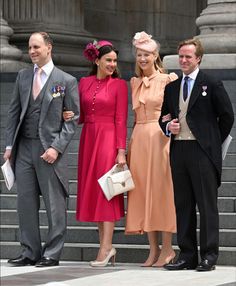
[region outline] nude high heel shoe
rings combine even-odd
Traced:
[[[154,265],[153,263],[152,267],[162,267],[166,265],[166,264],[173,263],[174,259],[176,254],[173,252],[172,254],[168,256],[164,259],[163,258],[160,262],[159,258],[158,260]]]
[[[115,259],[116,253],[116,249],[113,247],[108,254],[106,258],[102,261],[96,261],[98,260],[92,261],[90,262],[90,266],[95,267],[103,267],[107,266],[107,265],[109,262],[111,258],[111,262],[114,267],[115,265]]]

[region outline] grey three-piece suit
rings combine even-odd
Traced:
[[[35,101],[32,95],[33,68],[21,70],[18,74],[12,100],[9,108],[6,132],[6,145],[12,147],[11,163],[15,171],[17,190],[17,207],[19,218],[20,236],[20,240],[22,248],[22,255],[36,261],[43,256],[59,260],[65,239],[66,227],[66,199],[68,192],[67,154],[65,150],[73,136],[77,125],[75,120],[64,122],[62,115],[64,110],[72,110],[75,114],[75,118],[79,116],[79,111],[77,80],[70,75],[55,67],[54,67],[48,79]],[[41,240],[39,226],[39,220],[40,194],[42,195],[46,208],[48,220],[48,232],[43,250],[41,246]],[[51,165],[39,157],[50,147],[55,148],[59,153],[57,160]],[[59,91],[55,91],[58,87]]]

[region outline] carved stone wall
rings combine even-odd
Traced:
[[[159,0],[149,0],[145,1],[141,0],[130,1],[124,0],[60,0],[0,0],[3,11],[3,16],[15,32],[10,42],[21,49],[23,53],[23,60],[30,62],[27,53],[28,39],[31,33],[40,30],[45,30],[51,34],[55,42],[53,54],[53,58],[56,64],[63,67],[68,70],[82,70],[86,69],[88,64],[84,58],[82,52],[87,42],[95,38],[99,39],[104,38],[113,41],[116,45],[120,52],[119,60],[128,70],[133,62],[131,43],[132,38],[135,32],[145,30],[161,43],[161,55],[171,54],[175,53],[177,42],[182,39],[187,37],[191,37],[197,34],[198,29],[195,24],[195,20],[202,10],[206,5],[206,0],[167,0],[163,1]]]
[[[201,1],[191,0],[167,0],[163,1],[159,0],[150,0],[146,1],[140,0],[133,1],[121,0],[117,1],[113,0],[108,1],[104,0],[99,1],[95,0],[84,0],[84,11],[85,15],[84,28],[99,38],[104,38],[112,40],[120,51],[120,59],[123,61],[133,61],[131,49],[131,42],[132,38],[136,32],[144,30],[150,34],[161,43],[161,54],[163,55],[175,53],[177,44],[180,40],[196,35],[198,30],[195,24],[195,20],[206,5],[206,0]]]
[[[85,45],[90,39],[89,33],[84,30],[84,24],[83,1],[79,0],[26,0],[22,1],[16,0],[2,0],[3,14],[4,18],[8,21],[9,25],[13,28],[14,34],[12,38],[12,43],[16,44],[23,52],[23,61],[29,61],[27,50],[28,50],[28,39],[31,33],[37,31],[46,31],[50,33],[55,43],[53,54],[54,62],[58,65],[64,66],[68,69],[82,69],[87,66],[87,63],[82,55],[82,51]]]

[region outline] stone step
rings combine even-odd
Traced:
[[[6,117],[9,107],[8,105],[2,105],[1,103],[0,123],[0,128],[2,128],[1,131],[4,131],[4,129],[6,125],[7,119],[7,115]],[[134,115],[133,113],[131,104],[129,104],[128,107],[128,113],[127,124],[127,128],[132,128],[133,126],[134,119]],[[78,127],[76,131],[75,137],[73,137],[79,139],[79,134],[81,133],[82,125],[78,125]],[[3,132],[2,134],[4,134]],[[2,98],[1,99],[2,101]],[[3,138],[4,140],[4,137]]]
[[[232,140],[229,146],[228,151],[229,154],[235,154],[236,152],[236,140]]]
[[[0,134],[2,134],[1,139],[4,140],[5,140],[5,128],[7,120],[7,118],[8,106],[5,106],[1,105],[0,122]],[[132,109],[132,107],[129,103],[128,110],[128,115],[127,124],[127,128],[132,130],[133,125],[134,121],[134,115]],[[235,141],[236,139],[236,119],[235,117],[235,122],[230,132],[230,133],[233,138],[232,143],[233,144],[234,144],[233,141]],[[78,125],[78,126],[76,129],[75,135],[74,135],[73,139],[79,139],[81,133],[82,127],[82,125]]]
[[[74,152],[71,152],[68,147],[67,153],[68,151],[68,166],[73,167],[77,167],[78,165],[78,149],[79,143],[77,143],[77,148]],[[224,161],[223,162],[223,167],[235,167],[236,163],[236,153],[230,153],[228,152]],[[0,164],[3,164],[3,162],[2,155],[3,157],[3,152],[0,152]],[[73,150],[74,148],[75,150],[76,146],[72,146]],[[2,151],[4,148],[5,147],[2,147]]]
[[[235,167],[236,163],[236,153],[228,153],[226,156],[225,160],[223,160],[223,164],[222,162],[223,167]]]
[[[230,181],[232,182],[225,182],[223,181],[218,191],[218,195],[219,197],[222,196],[234,196],[235,194],[236,186],[236,182],[234,181],[235,182]],[[72,186],[71,187],[72,189]]]
[[[222,182],[218,192],[218,196],[221,197],[221,196],[225,197],[229,196],[230,197],[234,197],[236,193],[235,191],[236,189],[236,181],[230,181],[226,182]],[[0,193],[3,194],[16,194],[16,185],[15,183],[13,187],[10,191],[7,189],[3,180],[0,180]],[[69,191],[70,195],[73,195],[77,194],[77,180],[69,180]]]
[[[236,181],[236,167],[224,167],[222,170],[222,181]],[[77,166],[69,166],[68,171],[69,178],[72,180],[76,180],[77,178]]]
[[[1,140],[0,141],[0,150],[4,149],[5,145],[5,129],[7,117],[7,109],[3,110],[1,105],[0,125],[0,131],[1,137],[0,135]],[[69,151],[72,152],[78,152],[79,140],[81,134],[82,126],[83,125],[79,125],[76,129],[75,135],[74,136],[70,145],[72,145]],[[229,147],[229,153],[236,153],[236,119],[233,127],[230,133],[233,138],[233,139]],[[131,108],[131,105],[129,105],[129,113],[127,123],[128,139],[130,138],[132,131],[132,130],[134,119]]]
[[[236,168],[235,166],[233,167],[223,167],[222,170],[222,181],[226,181],[231,182],[231,181],[236,182]]]
[[[219,197],[218,202],[218,206],[219,212],[236,212],[236,197]],[[16,209],[17,207],[17,199],[16,194],[0,194],[0,208],[3,209]],[[72,195],[68,198],[67,203],[67,208],[70,210],[75,210],[76,208],[76,195]],[[41,203],[40,201],[41,209],[45,209],[44,202],[43,204],[43,200],[41,197]],[[126,195],[125,197],[125,205],[127,200]]]
[[[219,224],[221,229],[236,229],[236,214],[235,212],[233,213],[219,213]],[[16,210],[2,209],[0,210],[1,220],[1,224],[4,225],[14,225],[18,224],[18,218]],[[67,215],[67,219],[69,227],[70,226],[91,226],[94,224],[85,222],[80,222],[76,221],[75,211],[73,210],[68,210]],[[42,226],[47,225],[47,219],[46,212],[45,210],[41,210],[39,211],[40,223]],[[123,218],[115,224],[118,226],[124,226],[125,224],[125,219]]]
[[[6,141],[5,134],[5,125],[3,126],[1,125],[2,123],[1,121],[0,127],[0,145],[1,153],[5,146],[5,139]],[[79,139],[81,134],[82,127],[80,126],[79,125],[76,129],[76,131],[74,135],[72,140],[74,140],[78,142]],[[6,117],[6,113],[4,116]]]
[[[97,254],[99,246],[98,244],[80,243],[65,243],[62,255],[60,260],[83,261],[89,261],[94,260]],[[149,248],[148,245],[135,245],[125,244],[127,245],[119,244],[113,244],[117,251],[116,262],[135,263],[141,263],[146,260],[149,252]],[[236,247],[220,247],[219,254],[218,265],[236,265]],[[16,242],[1,242],[1,259],[6,259],[16,257],[20,252],[20,244]],[[177,256],[179,252],[177,247],[174,247]]]
[[[219,197],[218,200],[218,209],[220,213],[235,213],[236,215],[236,197]],[[76,208],[76,196],[72,195],[71,194],[71,199],[69,199],[68,204],[68,209],[73,210],[77,209]],[[124,198],[125,204],[125,209],[127,209],[127,197],[125,194]]]
[[[234,120],[234,124],[230,132],[230,134],[233,138],[235,141],[236,135],[236,120]],[[236,106],[235,104],[235,109],[233,110],[236,110]],[[235,115],[236,117],[236,114]]]
[[[228,153],[226,156],[225,160],[223,160],[223,167],[235,167],[236,163],[236,153]],[[77,167],[78,163],[78,150],[75,152],[68,152],[68,165],[71,166]]]
[[[78,153],[79,141],[81,134],[82,127],[80,124],[76,129],[76,131],[70,144],[69,143],[70,148],[68,148],[68,151],[72,153]],[[5,139],[6,141],[5,134],[5,123],[4,125],[2,119],[0,122],[0,148],[1,154],[5,147]],[[236,153],[236,128],[234,127],[231,131],[230,133],[233,138],[233,139],[229,147],[228,153]],[[132,129],[133,123],[134,121],[133,116],[129,115],[129,119],[127,123],[127,141],[129,140],[132,133]],[[4,112],[4,119],[6,116],[7,112]]]
[[[94,223],[94,226],[68,226],[67,229],[66,242],[71,243],[97,243],[98,239],[98,233],[97,228]],[[113,243],[118,244],[138,244],[143,245],[148,244],[147,234],[141,235],[125,235],[124,233],[125,227],[115,227],[113,239]],[[1,241],[10,242],[19,241],[19,225],[0,225],[1,237]],[[236,236],[236,229],[220,229],[219,241],[219,245],[227,247],[231,246],[235,246]],[[40,226],[41,237],[42,241],[45,241],[47,236],[48,230],[47,226]],[[172,241],[173,245],[177,245],[176,233],[175,235],[174,233]],[[199,230],[197,230],[198,235],[199,237]]]

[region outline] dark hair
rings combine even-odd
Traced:
[[[35,32],[31,35],[38,34],[40,34],[42,37],[45,43],[45,44],[49,44],[53,46],[53,41],[49,34],[45,32]]]
[[[188,39],[180,42],[177,49],[179,53],[180,48],[186,45],[194,45],[196,49],[195,55],[198,57],[200,57],[200,61],[199,64],[201,63],[201,59],[202,59],[204,52],[204,51],[203,47],[201,43],[197,38],[192,38],[194,39]]]
[[[99,59],[106,54],[107,54],[113,51],[118,55],[119,54],[118,50],[116,50],[113,46],[107,45],[105,45],[98,49],[99,53],[98,57],[97,58]],[[92,65],[91,72],[90,70],[89,75],[96,75],[97,73],[97,66],[94,62]],[[115,78],[120,77],[120,73],[117,67],[116,68],[111,77]]]

